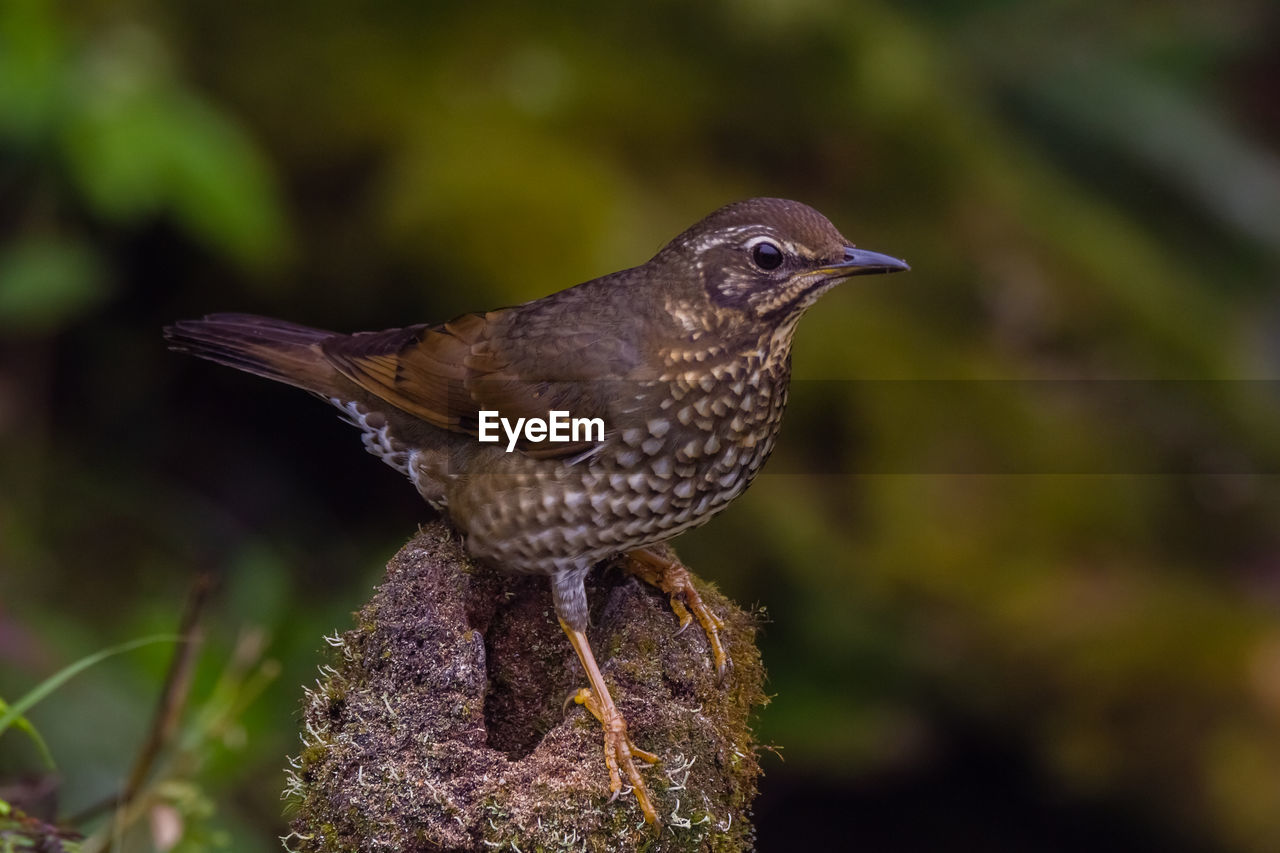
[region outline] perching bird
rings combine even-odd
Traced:
[[[252,315],[217,314],[166,328],[172,348],[310,391],[340,409],[362,431],[365,448],[408,476],[421,495],[463,533],[469,554],[509,571],[549,575],[556,613],[588,676],[590,687],[577,696],[602,722],[611,789],[616,796],[626,776],[649,823],[658,821],[634,759],[654,763],[657,757],[634,746],[600,673],[584,632],[589,621],[583,578],[598,563],[624,553],[633,571],[668,593],[683,625],[696,615],[707,635],[720,673],[728,661],[718,638],[719,620],[703,606],[682,564],[650,548],[707,521],[747,488],[771,452],[787,398],[793,333],[800,316],[825,292],[850,276],[908,270],[903,260],[853,247],[824,216],[802,203],[778,199],[753,199],[721,208],[679,235],[647,262],[518,306],[462,316],[447,323],[345,335]],[[486,442],[496,418],[550,420],[554,411],[572,419],[600,419],[602,429],[556,441],[537,431]]]

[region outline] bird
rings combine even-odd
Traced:
[[[361,430],[365,448],[408,477],[420,495],[460,532],[472,557],[510,572],[548,575],[555,612],[590,684],[573,696],[601,722],[610,790],[616,799],[626,779],[648,824],[660,824],[637,764],[655,764],[660,758],[634,744],[587,641],[588,610],[584,579],[594,566],[621,555],[629,570],[667,593],[682,629],[697,618],[722,680],[729,660],[718,635],[723,625],[699,598],[687,571],[664,543],[715,516],[747,488],[771,454],[788,397],[793,336],[799,319],[825,292],[851,277],[909,270],[907,262],[853,246],[824,215],[806,204],[779,198],[754,198],[721,207],[678,235],[646,262],[515,306],[382,331],[341,334],[251,314],[221,313],[175,323],[164,330],[170,348],[309,391],[332,405]],[[556,414],[583,430],[555,429]]]

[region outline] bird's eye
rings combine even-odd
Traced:
[[[752,249],[752,259],[756,266],[765,271],[771,271],[776,269],[782,264],[783,258],[782,251],[778,245],[768,240],[764,240],[756,244]]]

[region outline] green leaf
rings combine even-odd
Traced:
[[[97,253],[86,244],[79,241],[61,238],[37,238],[24,241],[0,251],[0,329],[11,332],[40,334],[59,329],[100,302],[108,293],[103,265]]]
[[[285,248],[286,224],[268,163],[235,121],[179,81],[153,37],[136,34],[130,39],[116,39],[102,45],[98,62],[77,78],[76,97],[57,136],[72,178],[94,212],[113,222],[125,224],[168,214],[192,237],[248,266],[268,264]]]
[[[164,642],[182,642],[183,636],[170,634],[162,634],[143,637],[104,649],[80,659],[47,678],[5,710],[0,716],[0,736],[33,706],[47,697],[77,674],[106,659],[144,646]]]
[[[62,72],[65,55],[64,37],[49,0],[5,0],[0,6],[0,136],[11,136],[29,142],[39,139],[54,120],[64,101]]]
[[[35,727],[24,717],[18,717],[14,722],[14,726],[27,734],[36,747],[48,769],[56,771],[56,764],[43,738]],[[0,713],[6,712],[10,708],[4,700],[0,698]],[[3,807],[4,803],[0,800],[0,814],[4,814]]]
[[[193,234],[244,263],[255,264],[266,262],[281,249],[286,231],[269,168],[245,133],[234,123],[197,97],[176,92],[167,105],[170,123],[166,149],[167,200],[179,220]]]

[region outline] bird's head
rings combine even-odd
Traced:
[[[712,213],[674,239],[655,259],[692,267],[701,293],[687,293],[683,297],[705,299],[713,311],[744,321],[776,327],[798,318],[819,296],[847,278],[858,275],[895,272],[910,269],[905,262],[894,257],[853,247],[824,215],[804,204],[784,199],[758,198],[728,205]]]

